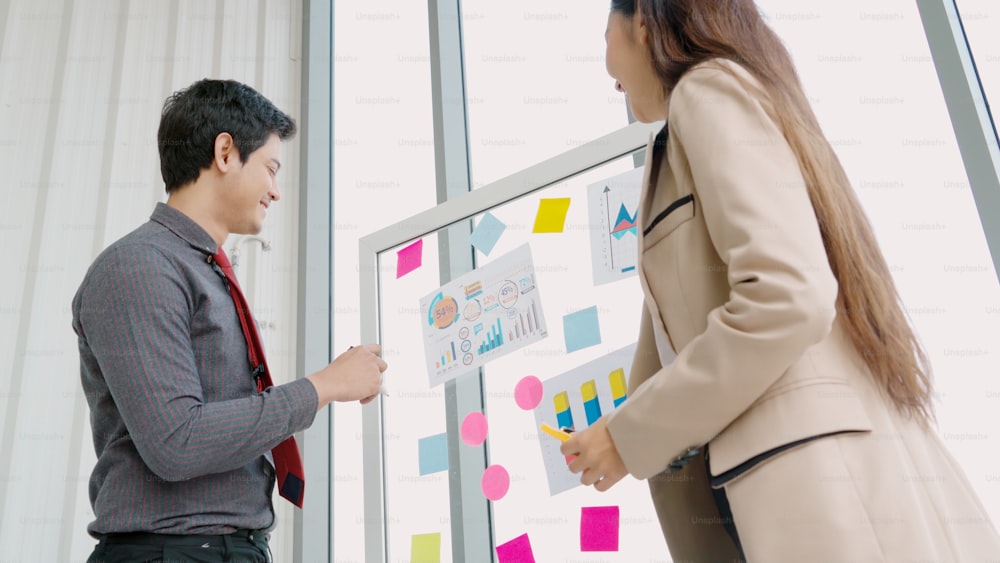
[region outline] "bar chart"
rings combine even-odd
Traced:
[[[544,423],[557,428],[571,428],[578,431],[594,424],[603,416],[612,412],[626,402],[628,369],[634,356],[635,343],[622,348],[543,381],[543,391],[541,401],[534,410],[536,429]],[[550,491],[553,495],[580,485],[579,476],[568,471],[565,458],[561,453],[557,441],[540,435],[539,444],[548,479]]]
[[[487,334],[486,338],[480,345],[477,351],[479,355],[495,350],[504,344],[504,341],[501,324],[501,320],[497,319],[495,323]]]
[[[541,324],[539,320],[537,307],[534,301],[530,301],[524,311],[519,311],[511,323],[512,326],[507,330],[507,335],[508,341],[512,342],[537,335]]]

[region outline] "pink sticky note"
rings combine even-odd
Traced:
[[[515,387],[515,401],[518,406],[524,410],[531,410],[537,407],[541,400],[543,392],[543,387],[541,382],[536,376],[526,376],[519,381]]]
[[[422,263],[422,239],[421,239],[397,252],[397,279],[420,267]]]
[[[500,465],[490,465],[484,472],[481,481],[481,485],[483,493],[489,500],[496,501],[502,499],[509,490],[510,478],[506,469]]]
[[[488,428],[487,419],[482,413],[476,412],[472,412],[467,415],[463,421],[461,427],[461,437],[464,443],[468,445],[475,446],[481,445],[486,439]]]
[[[535,563],[531,546],[527,533],[496,547],[498,563]]]
[[[580,537],[581,551],[586,552],[602,551],[607,552],[617,552],[619,543],[619,518],[620,512],[618,506],[605,506],[601,507],[581,507],[581,522]]]

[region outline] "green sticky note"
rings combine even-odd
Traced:
[[[440,563],[440,533],[429,533],[427,534],[416,534],[412,536],[411,551],[411,563]]]
[[[533,229],[533,233],[558,233],[563,232],[567,213],[571,199],[569,198],[543,198],[540,201]]]

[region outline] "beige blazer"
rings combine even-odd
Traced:
[[[639,213],[639,277],[645,297],[639,342],[630,377],[628,400],[610,416],[608,428],[631,475],[648,480],[664,534],[675,561],[733,561],[737,552],[725,532],[709,486],[725,488],[746,558],[750,561],[983,561],[1000,556],[1000,539],[964,475],[934,432],[925,430],[893,410],[876,389],[836,315],[837,282],[829,266],[818,226],[796,159],[773,118],[774,111],[750,74],[732,62],[717,60],[701,64],[684,75],[670,95],[668,126],[649,142]],[[664,473],[669,463],[693,454],[683,471]]]

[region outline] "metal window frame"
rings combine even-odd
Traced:
[[[955,0],[916,0],[936,70],[981,222],[996,274],[1000,280],[1000,144],[987,100],[978,73]]]
[[[333,321],[333,173],[333,5],[321,0],[302,0],[302,42],[303,48],[300,133],[301,198],[299,202],[296,373],[304,374],[310,369],[323,366],[331,361],[334,332]],[[308,493],[302,509],[294,512],[293,562],[333,561],[333,492],[332,486],[334,442],[332,429],[334,404],[316,414],[313,425],[298,437],[302,450],[305,473],[308,477]]]

